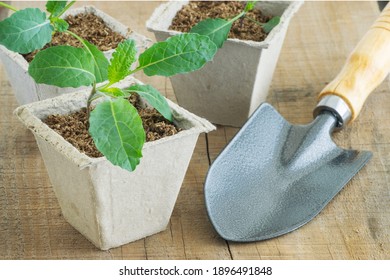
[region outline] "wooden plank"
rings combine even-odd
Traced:
[[[3,7],[0,7],[0,21],[1,21],[8,17],[9,10]],[[5,3],[9,5],[10,3],[10,1],[2,1]]]
[[[203,184],[209,165],[209,157],[212,162],[238,130],[234,128],[220,126],[208,135],[208,150],[205,135],[200,136],[169,224],[166,231],[108,251],[100,251],[67,223],[62,216],[39,152],[32,134],[19,123],[12,113],[17,104],[3,67],[0,65],[0,164],[0,259],[390,259],[390,212],[388,208],[390,201],[390,130],[389,126],[390,82],[385,83],[370,96],[359,118],[349,127],[335,135],[335,140],[341,147],[370,150],[375,154],[373,158],[313,221],[295,232],[267,241],[244,244],[227,242],[220,238],[209,222],[204,204]],[[316,103],[316,94],[337,74],[349,53],[379,13],[375,2],[313,2],[307,1],[292,21],[279,60],[268,101],[291,123],[308,123],[312,120],[311,112]],[[154,35],[146,30],[145,23],[159,2],[90,2],[78,2],[76,6],[91,4],[115,17],[138,32],[154,39]],[[156,87],[170,99],[175,100],[173,89],[168,79],[160,77],[149,77],[141,74],[137,77]],[[13,2],[16,7],[44,6],[44,2]]]
[[[316,103],[317,95],[320,91],[339,71],[349,53],[371,24],[378,14],[376,3],[335,3],[323,2],[319,3],[307,2],[292,21],[290,29],[297,31],[288,33],[273,83],[272,93],[268,99],[285,118],[293,123],[309,123],[312,118],[311,113]],[[382,248],[389,246],[389,236],[382,225],[390,222],[386,205],[389,201],[385,190],[374,192],[367,196],[367,192],[376,185],[387,186],[388,168],[380,176],[372,169],[382,168],[386,160],[379,161],[378,156],[383,157],[382,153],[377,153],[375,157],[315,219],[299,230],[276,239],[251,244],[244,247],[231,243],[230,248],[234,259],[262,258],[271,259],[349,259],[362,259],[389,258]],[[343,147],[350,148],[375,150],[376,144],[363,145],[380,140],[385,143],[388,155],[388,142],[381,137],[377,137],[368,131],[380,126],[377,130],[384,134],[389,129],[374,120],[384,118],[386,114],[377,114],[378,103],[374,103],[372,99],[380,99],[385,104],[390,101],[384,96],[390,90],[386,83],[370,97],[359,119],[345,130],[335,135],[336,142]],[[368,203],[367,199],[373,199],[372,203]],[[314,22],[322,24],[309,24],[309,22]],[[372,114],[376,114],[376,119],[372,118]]]

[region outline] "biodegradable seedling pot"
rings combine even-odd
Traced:
[[[64,93],[74,92],[78,90],[74,88],[61,88],[54,86],[42,84],[37,84],[31,77],[28,72],[29,63],[25,60],[23,56],[0,45],[0,58],[2,61],[17,100],[20,105],[26,104],[37,101],[55,97]],[[64,18],[68,15],[74,15],[82,13],[92,13],[103,19],[107,26],[129,39],[134,39],[139,50],[147,48],[151,42],[149,39],[133,31],[129,31],[129,28],[125,26],[113,18],[92,6],[85,6],[85,7],[73,9],[68,11],[64,14]],[[107,58],[110,59],[114,50],[105,51],[104,53]]]
[[[52,184],[64,217],[69,223],[99,248],[104,250],[124,244],[156,233],[164,230],[168,223],[199,134],[216,128],[207,121],[196,116],[168,100],[178,126],[184,129],[175,135],[145,144],[142,151],[143,157],[139,165],[133,173],[113,165],[104,158],[91,158],[80,152],[63,138],[41,121],[50,114],[67,114],[85,107],[88,91],[63,95],[59,97],[21,106],[15,110],[15,114],[34,134],[46,166]],[[132,78],[120,84],[122,88],[130,83],[140,83]]]
[[[260,104],[266,99],[280,52],[290,20],[304,1],[287,2],[283,1],[261,1],[256,4],[256,8],[260,8],[264,13],[274,16],[281,16],[280,23],[270,32],[265,40],[261,42],[247,41],[235,39],[228,39],[217,53],[212,62],[207,64],[199,71],[185,75],[178,75],[170,78],[178,103],[185,108],[217,124],[240,127]],[[181,32],[169,30],[172,21],[176,14],[189,1],[173,1],[161,5],[157,8],[147,22],[148,31],[153,31],[158,42]]]

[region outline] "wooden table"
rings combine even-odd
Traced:
[[[313,221],[292,233],[266,241],[243,244],[227,242],[220,238],[208,220],[203,199],[203,183],[208,167],[208,156],[213,160],[238,129],[220,126],[216,131],[209,134],[209,147],[207,151],[204,134],[200,137],[182,187],[168,228],[163,232],[109,251],[99,251],[64,220],[50,183],[41,157],[32,134],[20,124],[12,114],[17,104],[3,67],[0,66],[0,259],[7,259],[390,259],[390,83],[387,79],[369,98],[359,118],[343,131],[335,135],[335,140],[341,147],[371,150],[374,154],[373,158]],[[349,53],[379,13],[375,2],[307,2],[292,20],[274,77],[268,101],[289,121],[296,123],[307,123],[311,121],[317,93],[337,74]],[[145,22],[159,2],[95,2],[93,4],[133,29],[154,39],[153,35],[146,30]],[[174,101],[174,95],[169,80],[161,77],[150,78],[140,75],[139,78],[152,84]],[[14,6],[22,7],[45,4],[16,2]],[[75,4],[81,6],[86,2]]]

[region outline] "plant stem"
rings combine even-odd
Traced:
[[[241,18],[241,19],[244,19],[242,18],[246,15],[247,11],[244,11],[242,12],[233,18],[228,20],[226,24],[223,26],[229,25],[227,24],[232,24],[237,20]],[[241,21],[240,25],[242,25],[242,20]]]
[[[246,16],[245,18],[261,26],[264,26],[265,23],[262,23],[255,20],[251,18]]]
[[[66,5],[62,11],[57,15],[58,18],[62,16],[76,1],[70,1],[72,2],[68,3],[68,5]]]
[[[94,80],[93,87],[87,101],[87,118],[89,121],[90,113],[90,107],[91,103],[94,99],[94,97],[96,93],[96,81],[95,82]],[[67,30],[64,32],[72,36],[82,43],[82,44],[89,53],[93,56],[88,46],[85,44],[84,39],[83,39],[74,33],[68,30]],[[110,85],[106,85],[105,88],[106,86],[108,87]]]
[[[99,90],[104,90],[108,88],[112,85],[114,84],[110,82],[109,82],[105,84],[100,86],[101,87],[96,88]]]
[[[93,99],[96,93],[96,82],[94,82],[93,85],[93,87],[87,100],[87,109],[86,107],[87,113],[87,120],[89,120],[90,114],[90,110],[91,104],[94,99]]]
[[[19,10],[18,9],[14,7],[3,2],[0,2],[0,6],[7,8],[15,12]]]
[[[233,22],[237,20],[246,15],[246,13],[248,12],[244,11],[242,12],[227,22],[230,22],[228,23]]]
[[[67,30],[64,32],[72,36],[82,43],[83,46],[88,50],[89,50],[88,46],[84,43],[84,39],[80,37],[76,34],[68,30]]]
[[[107,96],[107,95],[101,92],[97,91],[91,99],[90,97],[90,103],[94,102],[93,101],[105,96]]]
[[[72,36],[78,40],[80,42],[81,42],[84,47],[93,58],[94,56],[87,44],[86,44],[84,39],[80,37],[76,34],[68,30],[67,30],[64,32]]]
[[[142,67],[138,67],[135,69],[131,71],[130,71],[128,75],[131,75],[143,69],[144,68],[146,68],[146,66]]]

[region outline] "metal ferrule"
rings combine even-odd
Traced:
[[[337,119],[337,128],[340,129],[344,127],[344,125],[348,123],[351,118],[352,114],[352,113],[349,107],[345,101],[341,98],[337,96],[333,95],[328,95],[323,98],[320,101],[317,105],[313,112],[314,117],[317,117],[321,112],[326,111],[331,112]]]

